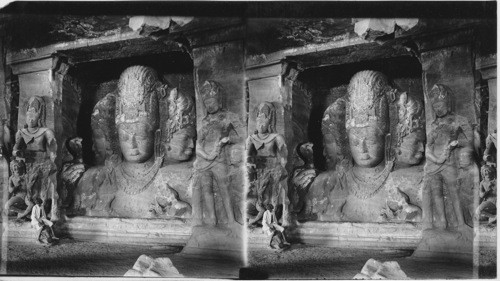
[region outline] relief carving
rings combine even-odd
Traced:
[[[287,172],[285,168],[288,154],[286,143],[282,135],[276,133],[276,110],[273,104],[269,102],[262,102],[257,109],[256,131],[248,137],[246,143],[248,175],[250,186],[249,197],[253,201],[258,213],[255,217],[250,218],[249,225],[261,220],[268,204],[282,207],[282,224],[285,226],[289,224],[289,205],[287,181]]]
[[[50,218],[53,222],[59,219],[59,211],[56,174],[57,168],[55,163],[57,148],[57,144],[54,133],[51,129],[45,127],[46,103],[42,96],[33,96],[27,102],[24,109],[26,110],[26,123],[23,129],[18,130],[15,136],[15,144],[13,148],[13,156],[19,159],[24,159],[28,180],[33,183],[31,198],[31,203],[21,216],[23,217],[30,213],[34,204],[34,200],[39,197],[43,201],[42,208],[48,208],[50,203]]]

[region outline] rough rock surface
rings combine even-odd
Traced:
[[[174,266],[171,260],[165,257],[161,258],[153,259],[152,257],[142,254],[138,259],[131,270],[127,271],[124,276],[131,277],[141,276],[144,277],[184,277]]]
[[[373,259],[369,259],[363,267],[360,273],[356,275],[353,279],[395,279],[399,280],[404,279],[409,279],[407,275],[401,269],[398,262],[393,261],[383,262],[383,263],[377,260]]]

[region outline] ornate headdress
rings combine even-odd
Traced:
[[[272,134],[276,132],[276,110],[274,106],[271,102],[262,102],[257,108],[257,115],[260,113],[264,113],[266,117],[270,118],[269,126],[269,130]]]
[[[403,138],[409,134],[413,132],[420,131],[425,135],[425,122],[424,109],[422,103],[410,96],[409,97],[406,92],[400,95],[397,103],[398,109],[397,142],[397,146],[401,145]]]
[[[94,132],[100,132],[104,137],[110,144],[111,148],[114,153],[119,153],[119,149],[117,141],[118,140],[118,136],[115,123],[115,114],[116,96],[113,94],[107,94],[104,98],[98,101],[94,107],[93,112],[91,116],[91,126]]]
[[[340,149],[342,154],[345,158],[349,154],[348,143],[345,124],[346,106],[346,102],[344,98],[339,98],[326,109],[323,116],[321,129],[324,139],[328,142],[335,142],[336,146]],[[340,114],[340,119],[335,117]],[[330,140],[330,134],[334,138]]]
[[[44,99],[40,96],[32,96],[27,102],[26,101],[25,108],[26,113],[29,109],[31,107],[35,108],[37,112],[40,112],[40,116],[38,122],[38,126],[40,127],[44,127],[45,123],[46,111],[46,104]]]
[[[348,87],[348,102],[346,108],[346,129],[355,128],[366,127],[370,125],[374,125],[382,130],[382,132],[387,132],[389,127],[388,117],[388,104],[386,94],[392,90],[384,74],[374,71],[367,70],[356,73],[352,78]]]
[[[196,120],[195,107],[192,98],[180,93],[175,89],[170,92],[168,98],[169,105],[168,112],[168,119],[166,127],[167,143],[171,139],[173,134],[179,130],[186,128],[191,129],[195,132],[195,124]]]
[[[208,80],[206,81],[205,81],[200,91],[202,100],[204,101],[210,98],[214,98],[221,102],[221,98],[222,96],[221,94],[223,89],[221,85],[217,82],[212,80]]]
[[[139,122],[149,124],[152,129],[157,129],[159,124],[159,120],[158,91],[162,86],[155,70],[149,67],[143,66],[131,66],[121,74],[118,85],[118,98],[116,104],[116,117],[115,121],[117,125],[124,123],[134,123]]]

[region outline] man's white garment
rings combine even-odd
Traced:
[[[41,219],[45,225],[50,226],[54,225],[52,224],[54,223],[46,219],[46,214],[43,208],[42,209],[39,205],[35,205],[32,210],[31,217],[31,224],[38,230],[42,228],[44,226],[39,224],[39,219]]]
[[[268,210],[266,210],[263,216],[262,222],[263,228],[262,226],[263,231],[267,233],[270,237],[273,233],[273,229],[275,229],[281,232],[285,229],[281,226],[277,224],[277,220],[275,214],[271,212]]]

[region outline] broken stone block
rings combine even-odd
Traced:
[[[360,273],[354,276],[353,279],[389,279],[393,280],[395,279],[399,280],[404,279],[409,279],[407,275],[402,271],[398,263],[394,261],[390,261],[382,263],[374,259],[369,259],[363,267]]]
[[[397,26],[406,31],[414,27],[418,23],[418,19],[414,19],[394,18],[391,19],[375,18],[361,20],[355,23],[354,31],[361,37],[366,40],[372,41],[382,36],[394,33]]]
[[[124,276],[154,277],[184,277],[175,267],[172,262],[169,258],[160,258],[154,259],[146,255],[141,255],[136,262],[133,267],[133,269],[127,271]]]
[[[154,260],[149,269],[150,270],[158,273],[160,276],[165,277],[182,277],[182,276],[179,272],[174,266],[171,260],[170,259],[165,257],[166,258],[158,258]]]
[[[167,16],[134,16],[129,19],[129,26],[132,30],[136,31],[140,29],[141,27],[146,26],[155,27],[159,29],[166,29],[170,27],[170,25],[171,17]]]
[[[141,255],[136,262],[133,267],[133,270],[135,270],[142,273],[143,272],[150,267],[151,264],[153,263],[154,259],[146,255]]]
[[[132,269],[131,269],[127,271],[124,276],[127,277],[141,277],[142,275],[142,273],[136,270]]]

